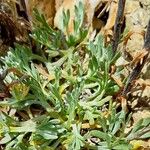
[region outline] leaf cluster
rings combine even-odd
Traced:
[[[62,149],[75,150],[86,149],[121,150],[119,149],[130,150],[133,146],[129,144],[131,140],[139,138],[146,138],[150,137],[149,131],[150,125],[150,119],[144,119],[139,121],[130,132],[126,133],[125,130],[129,123],[131,118],[124,110],[117,111],[117,103],[114,101],[113,96],[119,89],[119,87],[110,76],[110,68],[112,64],[115,64],[120,55],[119,53],[113,56],[111,47],[104,47],[102,36],[98,35],[92,40],[87,39],[88,32],[88,28],[83,28],[84,9],[82,3],[75,7],[76,20],[74,22],[74,33],[67,33],[67,30],[70,16],[68,11],[63,13],[63,31],[55,30],[48,26],[44,17],[35,10],[35,17],[37,21],[34,26],[31,36],[36,42],[37,48],[40,52],[40,54],[34,54],[29,46],[28,47],[16,44],[15,49],[11,49],[5,58],[1,58],[4,64],[3,69],[14,68],[22,75],[18,75],[15,71],[10,73],[5,77],[5,82],[11,85],[9,89],[11,96],[0,102],[0,106],[3,110],[0,115],[0,143],[7,150],[39,150]],[[119,76],[123,68],[117,67],[115,74]]]

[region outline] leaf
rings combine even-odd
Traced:
[[[42,13],[43,13],[46,18],[46,22],[47,21],[49,25],[53,25],[53,20],[55,16],[55,0],[47,1],[46,0],[42,1],[36,1],[38,0],[34,1],[32,0],[28,2],[24,2],[26,3],[27,10],[28,16],[29,14],[30,21],[34,21],[34,15],[33,11],[35,7],[37,9]]]
[[[144,134],[139,138],[143,139],[147,139],[150,138],[150,131],[146,131],[148,132]]]
[[[96,137],[102,139],[104,141],[110,141],[110,136],[106,133],[96,130],[93,130],[89,132],[88,136]]]
[[[133,128],[130,133],[127,137],[128,140],[131,140],[136,139],[137,136],[141,138],[148,138],[149,136],[150,130],[149,132],[150,118],[144,118],[143,120],[143,118],[139,120],[133,127]]]
[[[95,121],[94,123],[94,114],[90,111],[87,110],[85,113],[84,118],[82,119],[87,120],[89,120],[89,124],[92,125],[94,125]]]
[[[74,124],[72,126],[72,132],[68,134],[66,138],[67,138],[64,142],[66,146],[67,149],[70,150],[77,149],[75,150],[80,150],[84,145],[84,139],[80,134],[80,127]]]
[[[124,149],[122,150],[127,150],[131,149],[132,146],[128,144],[120,144],[118,145],[114,147],[113,146],[113,150],[119,150]]]
[[[7,132],[4,136],[5,137],[0,140],[0,144],[5,144],[9,142],[9,140],[10,142],[12,138],[11,137]]]
[[[50,81],[54,79],[55,79],[55,75],[53,73],[49,74],[46,70],[47,69],[43,67],[41,63],[41,65],[34,64],[39,73],[43,76],[43,77],[48,79],[48,81]]]
[[[70,11],[68,10],[65,12],[63,9],[63,28],[61,29],[65,32],[68,32],[67,29],[68,31],[68,27],[70,18]]]
[[[37,134],[41,135],[44,139],[49,140],[57,139],[58,138],[57,133],[56,135],[54,131],[54,133],[50,131],[47,131],[43,130],[41,131],[37,131]]]
[[[113,135],[117,133],[115,132],[118,132],[120,130],[121,126],[125,121],[125,117],[126,113],[123,111],[122,110],[119,114],[119,115],[116,119],[116,121],[113,128],[112,132],[111,132]]]
[[[25,122],[21,122],[21,126],[20,127],[16,127],[10,126],[9,129],[10,127],[10,132],[15,132],[18,133],[16,132],[21,133],[23,132],[24,133],[31,132],[35,132],[36,130],[36,123],[31,120],[29,120]]]
[[[18,84],[13,84],[15,85],[11,86],[11,90],[10,91],[14,98],[19,101],[24,100],[27,95],[29,91],[29,87],[22,83],[16,83]]]
[[[150,118],[145,118],[147,119],[141,119],[135,124],[131,133],[135,133],[136,132],[140,129],[144,127],[145,127],[150,124]]]

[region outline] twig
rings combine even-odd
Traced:
[[[139,75],[141,71],[147,60],[149,54],[150,52],[150,19],[149,21],[146,34],[145,39],[144,45],[143,48],[144,49],[149,52],[148,53],[148,54],[147,54],[142,58],[143,60],[141,64],[141,58],[139,61],[136,65],[135,67],[129,76],[126,84],[123,90],[121,95],[124,96],[126,96],[128,92],[129,92],[132,87],[132,81],[136,79],[137,79],[137,78]]]
[[[118,45],[120,38],[121,33],[121,29],[123,22],[124,14],[125,4],[126,0],[119,0],[118,5],[117,15],[116,18],[114,28],[113,38],[112,45],[112,50],[115,55],[115,53],[118,47]]]
[[[5,71],[1,74],[0,75],[0,100],[3,98],[8,96],[9,94],[8,89],[6,85],[3,80],[4,80],[6,76],[8,73],[7,69],[6,71]]]
[[[149,20],[147,30],[144,44],[144,48],[148,51],[150,52],[150,18]]]

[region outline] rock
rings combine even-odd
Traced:
[[[126,11],[125,9],[126,17],[126,26],[127,30],[132,31],[138,32],[138,33],[134,33],[131,37],[131,41],[130,39],[127,45],[127,51],[131,52],[132,53],[142,49],[144,41],[143,37],[139,34],[139,33],[143,33],[141,32],[146,29],[149,17],[147,17],[149,14],[149,9],[148,11],[147,7],[150,7],[150,1],[148,0],[147,2],[138,0],[127,0],[126,5]],[[146,8],[143,7],[145,6]]]

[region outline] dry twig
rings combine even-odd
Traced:
[[[136,65],[135,67],[129,76],[126,84],[123,90],[121,95],[124,96],[126,96],[128,92],[129,92],[132,87],[132,81],[136,79],[137,79],[137,78],[139,75],[141,71],[147,60],[150,50],[150,19],[149,21],[146,34],[145,39],[144,45],[143,48],[145,50],[148,52],[143,58],[139,59],[139,60]]]
[[[122,24],[123,24],[124,13],[125,5],[126,0],[119,0],[118,5],[118,9],[115,23],[114,28],[113,39],[112,44],[112,48],[114,55],[117,49],[120,38]]]

